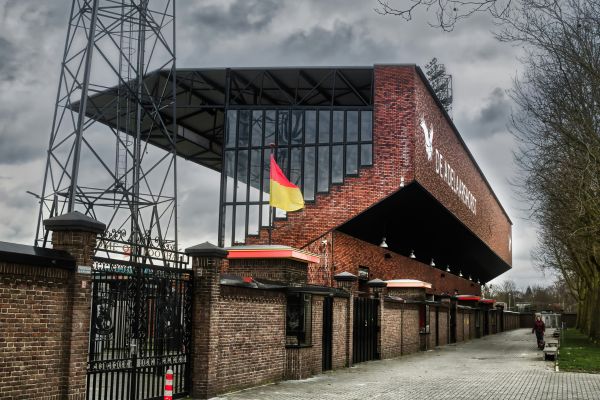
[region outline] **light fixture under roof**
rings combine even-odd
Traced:
[[[469,275],[468,280],[471,281],[472,281],[472,279],[471,275]]]
[[[480,284],[481,284],[480,279],[477,279],[477,283]]]
[[[451,272],[450,266],[448,265],[447,264],[446,271],[447,272]]]
[[[388,248],[388,246],[386,242],[386,238],[384,237],[383,236],[382,241],[380,245],[380,247],[384,248]]]
[[[459,275],[457,276],[462,277],[463,277],[462,271],[460,269],[459,271]]]
[[[432,257],[430,264],[431,267],[435,267],[436,265],[433,258]]]
[[[411,252],[409,256],[411,259],[415,259],[416,257],[414,253],[414,250],[411,250]]]

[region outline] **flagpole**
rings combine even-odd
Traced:
[[[271,245],[272,243],[272,234],[274,219],[274,209],[271,205],[271,202],[269,202],[269,219],[268,244]],[[270,161],[271,156],[273,156],[273,152],[275,148],[275,144],[274,143],[270,143],[270,151],[269,166],[270,164],[271,166]],[[269,196],[271,196],[271,183],[270,185],[270,189]],[[271,182],[271,179],[269,179],[269,182]]]

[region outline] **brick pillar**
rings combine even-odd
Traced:
[[[357,285],[358,277],[351,273],[345,271],[334,276],[338,288],[345,290],[349,293],[347,308],[346,325],[347,332],[346,333],[346,367],[351,367],[353,362],[353,312],[354,296],[357,289]]]
[[[68,251],[75,259],[77,268],[69,283],[71,319],[67,345],[68,353],[68,362],[65,366],[64,374],[67,381],[66,398],[70,400],[86,399],[87,368],[89,343],[91,298],[91,273],[92,259],[96,243],[97,235],[105,230],[106,226],[94,219],[75,211],[63,215],[45,220],[44,224],[45,228],[52,232],[52,244],[54,249]]]
[[[225,250],[207,242],[189,248],[184,251],[192,257],[192,265],[194,276],[193,311],[192,322],[192,353],[191,394],[192,398],[203,399],[213,397],[217,391],[217,377],[218,343],[219,334],[218,327],[218,307],[220,292],[220,275],[221,265],[229,252]]]

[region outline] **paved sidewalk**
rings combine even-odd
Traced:
[[[528,329],[520,329],[455,345],[446,346],[439,349],[390,360],[376,361],[359,364],[352,368],[326,373],[303,381],[287,381],[221,396],[217,399],[255,399],[259,400],[304,399],[417,400],[421,399],[484,400],[526,400],[575,399],[600,400],[600,374],[554,373],[554,363],[542,361],[541,353],[536,347],[535,338]]]

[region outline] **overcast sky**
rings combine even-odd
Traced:
[[[518,200],[509,182],[516,172],[512,158],[515,142],[506,127],[513,104],[506,93],[519,70],[517,59],[519,49],[496,41],[490,31],[491,21],[483,15],[467,20],[449,34],[429,27],[427,15],[417,15],[413,21],[407,22],[396,17],[375,14],[376,0],[312,0],[308,1],[256,0],[178,0],[177,5],[177,67],[357,65],[368,66],[378,63],[414,63],[423,66],[434,56],[453,74],[454,94],[454,122],[513,222],[513,269],[495,280],[514,279],[519,287],[551,281],[535,267],[530,254],[536,240],[535,227],[527,220],[526,205]],[[28,244],[34,243],[37,201],[25,191],[40,193],[47,145],[71,0],[0,0],[0,240]],[[218,194],[218,174],[186,162],[181,162],[179,194],[180,238],[182,247],[208,240],[216,242]],[[188,182],[203,182],[192,186]]]

